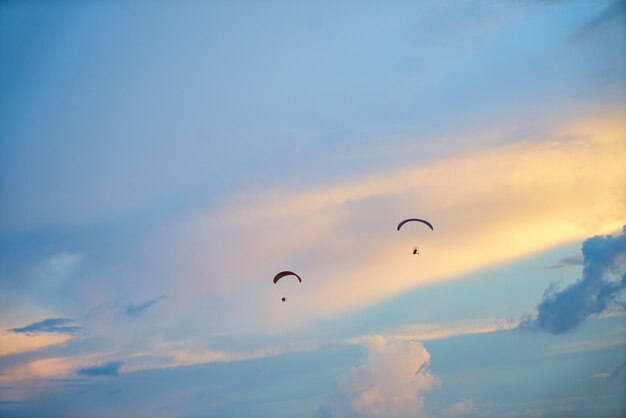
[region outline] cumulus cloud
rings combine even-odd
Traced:
[[[113,361],[107,363],[81,368],[76,371],[77,374],[85,376],[114,376],[118,374],[119,370],[123,365],[124,363],[120,361]]]
[[[137,304],[130,304],[126,306],[125,310],[125,314],[129,316],[138,316],[160,301],[166,297],[163,295],[159,297],[154,299],[153,299]]]
[[[361,342],[368,352],[364,362],[336,379],[334,393],[329,402],[319,408],[317,413],[319,418],[417,418],[425,416],[423,394],[438,384],[438,378],[429,372],[430,355],[421,343],[415,342],[403,342],[378,336],[363,338]]]
[[[621,292],[626,286],[625,260],[626,256],[626,226],[624,226],[622,234],[617,236],[595,236],[584,241],[582,248],[584,260],[583,277],[562,290],[554,282],[544,293],[543,300],[537,307],[537,313],[535,317],[529,316],[520,323],[517,329],[533,331],[545,331],[554,334],[562,334],[577,329],[589,316],[603,313],[615,304],[616,300]]]
[[[69,325],[74,323],[74,320],[63,318],[50,318],[38,322],[32,323],[26,326],[7,330],[9,332],[19,334],[36,335],[42,333],[56,333],[73,335],[82,330],[82,327],[74,325]]]

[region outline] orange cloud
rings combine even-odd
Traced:
[[[0,376],[0,383],[14,383],[18,381],[26,379],[39,378],[63,377],[69,375],[76,366],[76,359],[58,357],[60,358],[46,358],[37,360],[11,368],[8,372]]]
[[[0,356],[8,355],[37,350],[52,345],[62,344],[70,340],[72,337],[66,334],[56,334],[46,333],[35,335],[29,335],[9,333],[0,334]]]

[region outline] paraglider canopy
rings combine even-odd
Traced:
[[[412,222],[419,222],[423,223],[429,227],[430,229],[434,231],[434,229],[431,223],[425,220],[421,219],[413,218],[409,218],[411,219],[406,219],[399,223],[397,227],[398,232],[405,223]]]
[[[296,277],[301,284],[302,280],[296,273],[289,271],[282,271],[275,276],[273,280],[273,283],[276,284],[281,278],[292,275]]]

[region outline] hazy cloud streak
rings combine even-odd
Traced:
[[[160,301],[166,297],[163,295],[159,297],[154,299],[153,299],[137,304],[130,304],[126,306],[125,310],[125,314],[129,316],[138,316]]]
[[[82,330],[82,327],[74,325],[67,325],[75,322],[73,320],[64,318],[52,318],[37,322],[32,323],[24,327],[9,329],[8,332],[19,334],[35,335],[41,333],[57,333],[74,335],[75,334]]]
[[[114,376],[118,374],[119,370],[123,365],[124,363],[120,361],[114,361],[103,364],[87,367],[82,368],[78,369],[76,373],[80,375],[89,376]]]

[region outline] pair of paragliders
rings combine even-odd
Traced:
[[[285,277],[289,276],[293,276],[297,279],[300,284],[302,281],[301,277],[297,274],[291,271],[282,271],[274,276],[273,283],[276,284],[280,280]],[[416,218],[410,218],[404,220],[398,224],[397,229],[399,232],[404,224],[411,222],[419,222],[424,224],[432,230],[435,231],[431,223],[425,220]],[[416,245],[413,250],[413,255],[419,254],[419,249]],[[282,302],[287,302],[286,296],[283,296],[281,299]]]

